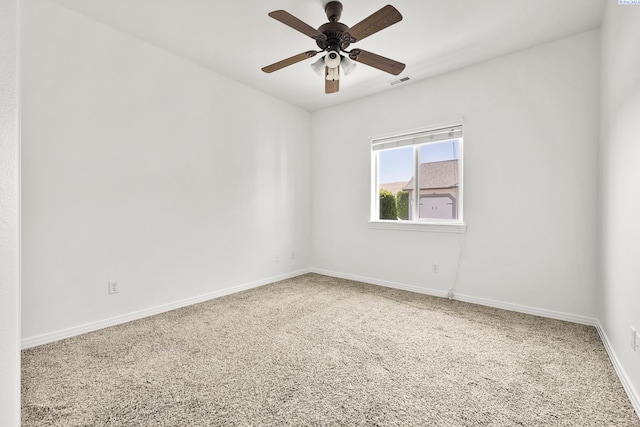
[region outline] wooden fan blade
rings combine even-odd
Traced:
[[[325,67],[325,93],[328,94],[335,93],[339,91],[339,80],[328,80],[327,81],[326,76],[328,73],[328,67]],[[339,66],[338,68],[338,73],[339,71]]]
[[[262,68],[265,73],[270,73],[278,70],[301,61],[313,57],[318,53],[315,51],[307,51],[283,60]]]
[[[326,36],[322,33],[289,13],[283,10],[276,10],[268,14],[269,16],[294,29],[308,36],[317,40],[326,40]]]
[[[405,69],[405,64],[396,61],[376,54],[359,49],[352,49],[349,56],[352,60],[363,63],[370,66],[394,75],[400,74]]]
[[[361,40],[402,20],[402,16],[399,11],[390,5],[387,5],[355,25],[348,30],[349,36],[352,38],[351,43]]]

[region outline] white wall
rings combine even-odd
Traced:
[[[0,421],[3,426],[18,426],[20,422],[20,290],[19,205],[19,120],[18,33],[18,0],[0,1],[0,233]]]
[[[434,293],[445,293],[453,286],[459,253],[463,247],[456,293],[486,303],[513,307],[563,318],[588,322],[595,318],[596,252],[598,217],[597,192],[598,84],[599,32],[591,31],[396,89],[312,114],[312,252],[314,269],[381,282],[389,282]],[[370,150],[367,137],[452,121],[464,118],[464,216],[469,229],[464,237],[455,234],[368,229],[370,186]],[[431,273],[431,262],[440,262],[440,274]]]
[[[602,210],[601,245],[601,286],[599,292],[599,310],[598,317],[621,369],[625,372],[630,393],[635,399],[636,410],[640,410],[640,352],[633,352],[630,345],[631,327],[640,330],[640,227],[640,200],[637,195],[640,182],[640,50],[640,6],[620,6],[611,0],[607,5],[602,27],[601,130],[600,152],[601,156]]]
[[[198,296],[281,277],[309,266],[309,170],[310,118],[309,113],[234,82],[46,0],[35,0],[24,3],[23,36],[23,284],[22,337],[26,340]],[[119,281],[119,294],[107,295],[107,281]],[[275,253],[282,255],[276,264]]]

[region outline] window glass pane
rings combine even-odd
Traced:
[[[419,199],[419,219],[458,219],[459,175],[459,139],[426,144],[419,146],[419,175],[418,180],[420,188]]]
[[[406,190],[413,187],[414,161],[414,146],[406,146],[399,148],[378,151],[378,185],[377,192],[379,196],[379,219],[384,220],[408,220],[410,216],[409,196],[410,192]]]
[[[372,208],[371,221],[386,221],[433,224],[461,224],[463,219],[462,188],[462,125],[450,127],[434,128],[430,130],[408,132],[382,138],[372,138],[371,152],[375,173],[372,184],[373,189],[371,203]],[[395,228],[394,224],[388,227]]]

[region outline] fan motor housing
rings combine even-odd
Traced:
[[[333,46],[339,46],[340,49],[346,49],[351,42],[349,37],[343,37],[348,34],[349,27],[343,23],[337,22],[329,22],[319,27],[318,31],[322,33],[326,36],[326,40],[320,40],[316,39],[316,42],[319,47],[324,50],[328,47]]]

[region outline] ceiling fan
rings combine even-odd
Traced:
[[[330,1],[325,6],[325,11],[329,22],[320,26],[317,30],[284,10],[270,11],[269,16],[298,31],[314,39],[320,51],[310,50],[288,58],[262,68],[263,72],[270,73],[312,57],[323,52],[328,52],[325,56],[310,66],[320,74],[324,71],[325,83],[325,93],[333,93],[338,92],[341,65],[346,75],[350,73],[356,65],[353,61],[362,63],[394,75],[400,74],[405,69],[405,64],[361,49],[355,49],[347,50],[351,44],[359,41],[402,20],[402,16],[397,9],[390,5],[385,6],[360,22],[351,27],[339,22],[343,8],[340,1]]]

